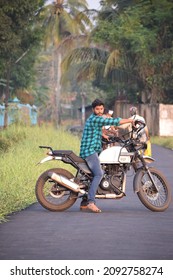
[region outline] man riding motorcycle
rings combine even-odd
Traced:
[[[86,210],[97,213],[99,213],[102,211],[95,205],[95,195],[100,182],[103,176],[103,171],[100,164],[99,158],[98,156],[102,149],[101,138],[102,140],[102,127],[106,125],[111,125],[118,126],[122,124],[130,123],[134,126],[134,120],[132,119],[110,118],[104,118],[103,116],[104,108],[104,104],[101,100],[97,99],[92,102],[92,108],[93,112],[90,117],[86,121],[82,137],[80,149],[80,157],[86,161],[94,176],[89,189],[87,200],[86,196],[81,203],[80,210]]]

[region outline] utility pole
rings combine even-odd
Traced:
[[[86,93],[82,92],[81,94],[82,102],[82,125],[84,125],[85,121],[85,105]]]

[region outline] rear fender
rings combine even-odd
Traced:
[[[63,158],[61,157],[50,156],[52,155],[48,156],[43,159],[38,163],[37,162],[37,166],[39,164],[41,164],[48,161],[55,160],[60,160]]]

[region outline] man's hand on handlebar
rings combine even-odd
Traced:
[[[138,125],[137,127],[135,120],[132,120],[131,124],[132,126],[132,130],[136,131],[138,129]]]
[[[104,135],[101,136],[105,139],[102,140],[106,141],[109,141],[109,135],[102,134]]]
[[[134,131],[138,131],[138,132],[143,129],[146,125],[143,121],[139,120],[134,120],[134,125],[133,123],[132,127]]]

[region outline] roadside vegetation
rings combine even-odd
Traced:
[[[0,185],[0,221],[6,221],[8,214],[18,211],[25,208],[36,201],[35,192],[35,184],[38,177],[45,169],[51,168],[56,166],[62,168],[64,164],[60,162],[48,162],[48,163],[36,166],[39,161],[46,156],[47,149],[39,149],[39,145],[51,146],[55,149],[71,149],[78,154],[79,150],[79,139],[77,136],[71,135],[62,128],[55,129],[51,126],[34,127],[18,126],[12,126],[0,132],[0,172],[1,176]],[[73,167],[68,166],[69,171],[73,173],[74,171]]]
[[[165,137],[153,136],[155,137],[151,137],[151,142],[152,144],[156,144],[170,149],[173,150],[173,137],[169,136],[170,137]]]

